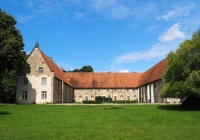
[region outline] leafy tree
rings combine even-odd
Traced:
[[[16,87],[16,78],[17,72],[19,72],[23,65],[25,61],[25,57],[24,46],[23,40],[19,30],[17,30],[15,26],[17,22],[16,21],[13,16],[10,15],[0,9],[0,72],[0,101],[6,101],[10,100],[11,96],[14,95]]]
[[[181,43],[179,48],[174,52],[170,52],[168,55],[168,64],[167,69],[164,74],[163,76],[164,82],[165,83],[161,94],[162,97],[174,97],[185,98],[191,96],[200,96],[200,30],[196,31],[198,32],[195,32],[190,40],[186,40],[182,43]]]
[[[85,72],[93,72],[93,68],[90,66],[83,66],[80,70],[80,71]]]
[[[93,72],[93,68],[92,67],[88,65],[89,66],[83,66],[82,68],[78,69],[77,68],[71,71],[67,71],[70,72]],[[67,72],[65,70],[62,71]]]

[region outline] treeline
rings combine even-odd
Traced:
[[[63,69],[64,72],[94,72],[92,67],[88,65],[89,66],[83,66],[82,68],[78,69],[77,68],[71,71],[67,70],[69,71],[67,71]]]

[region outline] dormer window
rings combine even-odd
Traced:
[[[43,67],[39,67],[39,68],[38,72],[41,73],[43,73]]]

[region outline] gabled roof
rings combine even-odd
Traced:
[[[67,78],[66,78],[64,73],[61,68],[56,65],[52,60],[53,59],[51,59],[47,56],[46,55],[45,53],[44,53],[39,49],[40,52],[45,61],[49,68],[51,72],[54,72],[55,77],[63,81],[69,85],[72,86],[69,82]]]
[[[167,59],[165,59],[161,61],[145,72],[143,73],[130,73],[132,72],[127,73],[123,73],[105,72],[98,73],[94,72],[63,72],[61,68],[56,65],[49,57],[38,48],[41,54],[49,68],[51,72],[54,72],[56,78],[57,78],[63,81],[69,85],[75,88],[136,88],[143,85],[147,84],[151,82],[159,80],[166,69],[167,65]]]
[[[138,87],[138,83],[140,80],[141,75],[142,77],[142,73],[118,73],[108,72],[103,73],[85,72],[66,72],[65,75],[66,76],[73,87],[78,88],[134,88]]]
[[[141,86],[151,82],[159,80],[166,69],[167,65],[167,58],[161,61],[145,72],[144,73],[141,77],[139,84],[139,86]]]

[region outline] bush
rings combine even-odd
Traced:
[[[93,100],[89,100],[87,101],[81,101],[85,104],[102,104],[104,102],[100,101]]]
[[[96,96],[95,99],[97,101],[103,101],[103,97],[101,96]]]
[[[186,110],[200,110],[200,97],[194,96],[195,95],[191,95],[188,97],[182,102],[181,107]]]
[[[137,100],[125,100],[127,101],[123,100],[116,100],[118,101],[113,101],[113,103],[123,104],[127,103],[125,104],[136,103],[137,103]]]
[[[97,101],[108,102],[112,102],[112,98],[110,97],[100,96],[96,96],[95,99]]]

